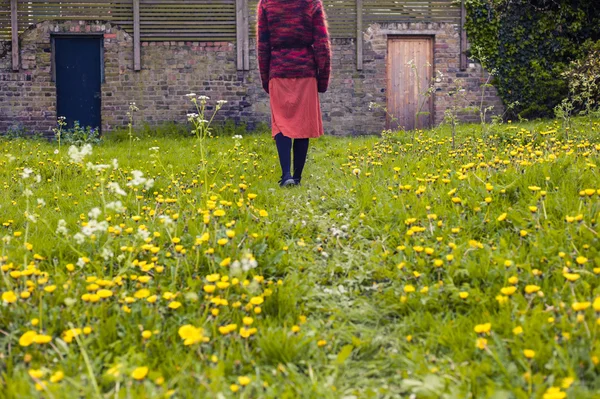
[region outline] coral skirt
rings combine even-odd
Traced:
[[[304,78],[272,78],[269,82],[269,90],[271,111],[272,133],[273,137],[281,132],[285,136],[293,139],[310,138],[315,138],[323,135],[323,128],[322,119],[317,87],[317,80],[313,77],[308,77]]]

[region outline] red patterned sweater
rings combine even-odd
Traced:
[[[317,77],[318,92],[324,92],[328,89],[331,66],[331,50],[326,15],[323,8],[322,0],[259,0],[257,8],[257,21],[258,61],[263,88],[268,94],[268,83],[270,78],[288,78]]]

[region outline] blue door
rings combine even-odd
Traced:
[[[73,36],[72,37],[54,37],[54,47],[55,71],[57,94],[57,116],[66,118],[67,126],[72,128],[75,121],[79,121],[80,126],[84,127],[101,128],[101,95],[102,63],[102,37]]]

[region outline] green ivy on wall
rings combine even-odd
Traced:
[[[597,0],[465,0],[467,15],[466,28],[471,46],[469,57],[479,60],[486,69],[495,72],[494,83],[505,104],[520,103],[514,108],[514,112],[526,118],[544,117],[553,115],[553,108],[568,95],[568,83],[561,74],[567,67],[571,61],[585,57],[585,48],[589,48],[589,42],[600,40],[600,5]]]

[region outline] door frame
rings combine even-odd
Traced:
[[[385,126],[387,130],[391,128],[391,121],[388,106],[389,104],[390,87],[391,81],[389,78],[389,72],[391,61],[389,53],[389,41],[396,39],[427,39],[431,40],[431,49],[430,58],[431,56],[430,76],[434,79],[435,63],[435,35],[427,34],[388,34],[386,40],[386,109],[388,109],[386,113],[386,122]],[[434,91],[431,97],[429,114],[431,127],[433,127],[435,119],[435,107],[434,105],[436,96]]]
[[[104,61],[104,40],[101,40],[105,37],[103,33],[51,33],[50,37],[51,43],[51,81],[56,83],[56,76],[55,41],[57,38],[86,39],[95,38],[100,39],[100,74],[101,84],[105,84]]]

